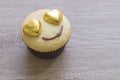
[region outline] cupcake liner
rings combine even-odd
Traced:
[[[32,49],[29,47],[28,47],[30,51],[31,51],[33,55],[39,58],[44,59],[50,59],[55,58],[60,55],[63,51],[65,47],[65,44],[64,46],[54,51],[48,52],[44,52],[36,51]]]

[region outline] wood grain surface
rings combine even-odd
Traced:
[[[0,80],[120,80],[120,0],[0,0]],[[72,36],[63,53],[58,57],[54,59],[49,60],[45,60],[39,59],[32,55],[25,45],[21,39],[20,32],[21,25],[24,19],[28,14],[32,12],[44,8],[51,9],[56,8],[61,9],[63,13],[69,20],[71,24],[72,28]]]

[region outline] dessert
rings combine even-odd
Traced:
[[[61,54],[64,49],[65,46],[69,40],[71,35],[71,27],[69,22],[67,18],[63,15],[61,11],[57,9],[50,10],[46,9],[42,9],[37,11],[36,11],[27,16],[24,21],[22,25],[21,34],[22,38],[24,42],[33,54],[34,55],[40,58],[45,59],[49,59],[54,58]]]

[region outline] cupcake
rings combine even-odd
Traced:
[[[71,27],[69,22],[67,18],[63,15],[61,11],[57,9],[50,10],[46,9],[43,9],[36,11],[27,16],[24,21],[22,25],[21,34],[22,38],[24,42],[32,53],[34,55],[40,58],[45,59],[49,59],[54,58],[61,54],[63,51],[65,47],[65,46],[70,38],[71,34]]]

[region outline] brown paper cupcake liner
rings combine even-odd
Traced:
[[[64,46],[54,51],[48,52],[44,52],[36,51],[32,49],[29,47],[28,47],[30,51],[31,51],[33,55],[39,58],[44,59],[50,59],[55,58],[60,55],[63,51],[65,47],[65,44]]]

